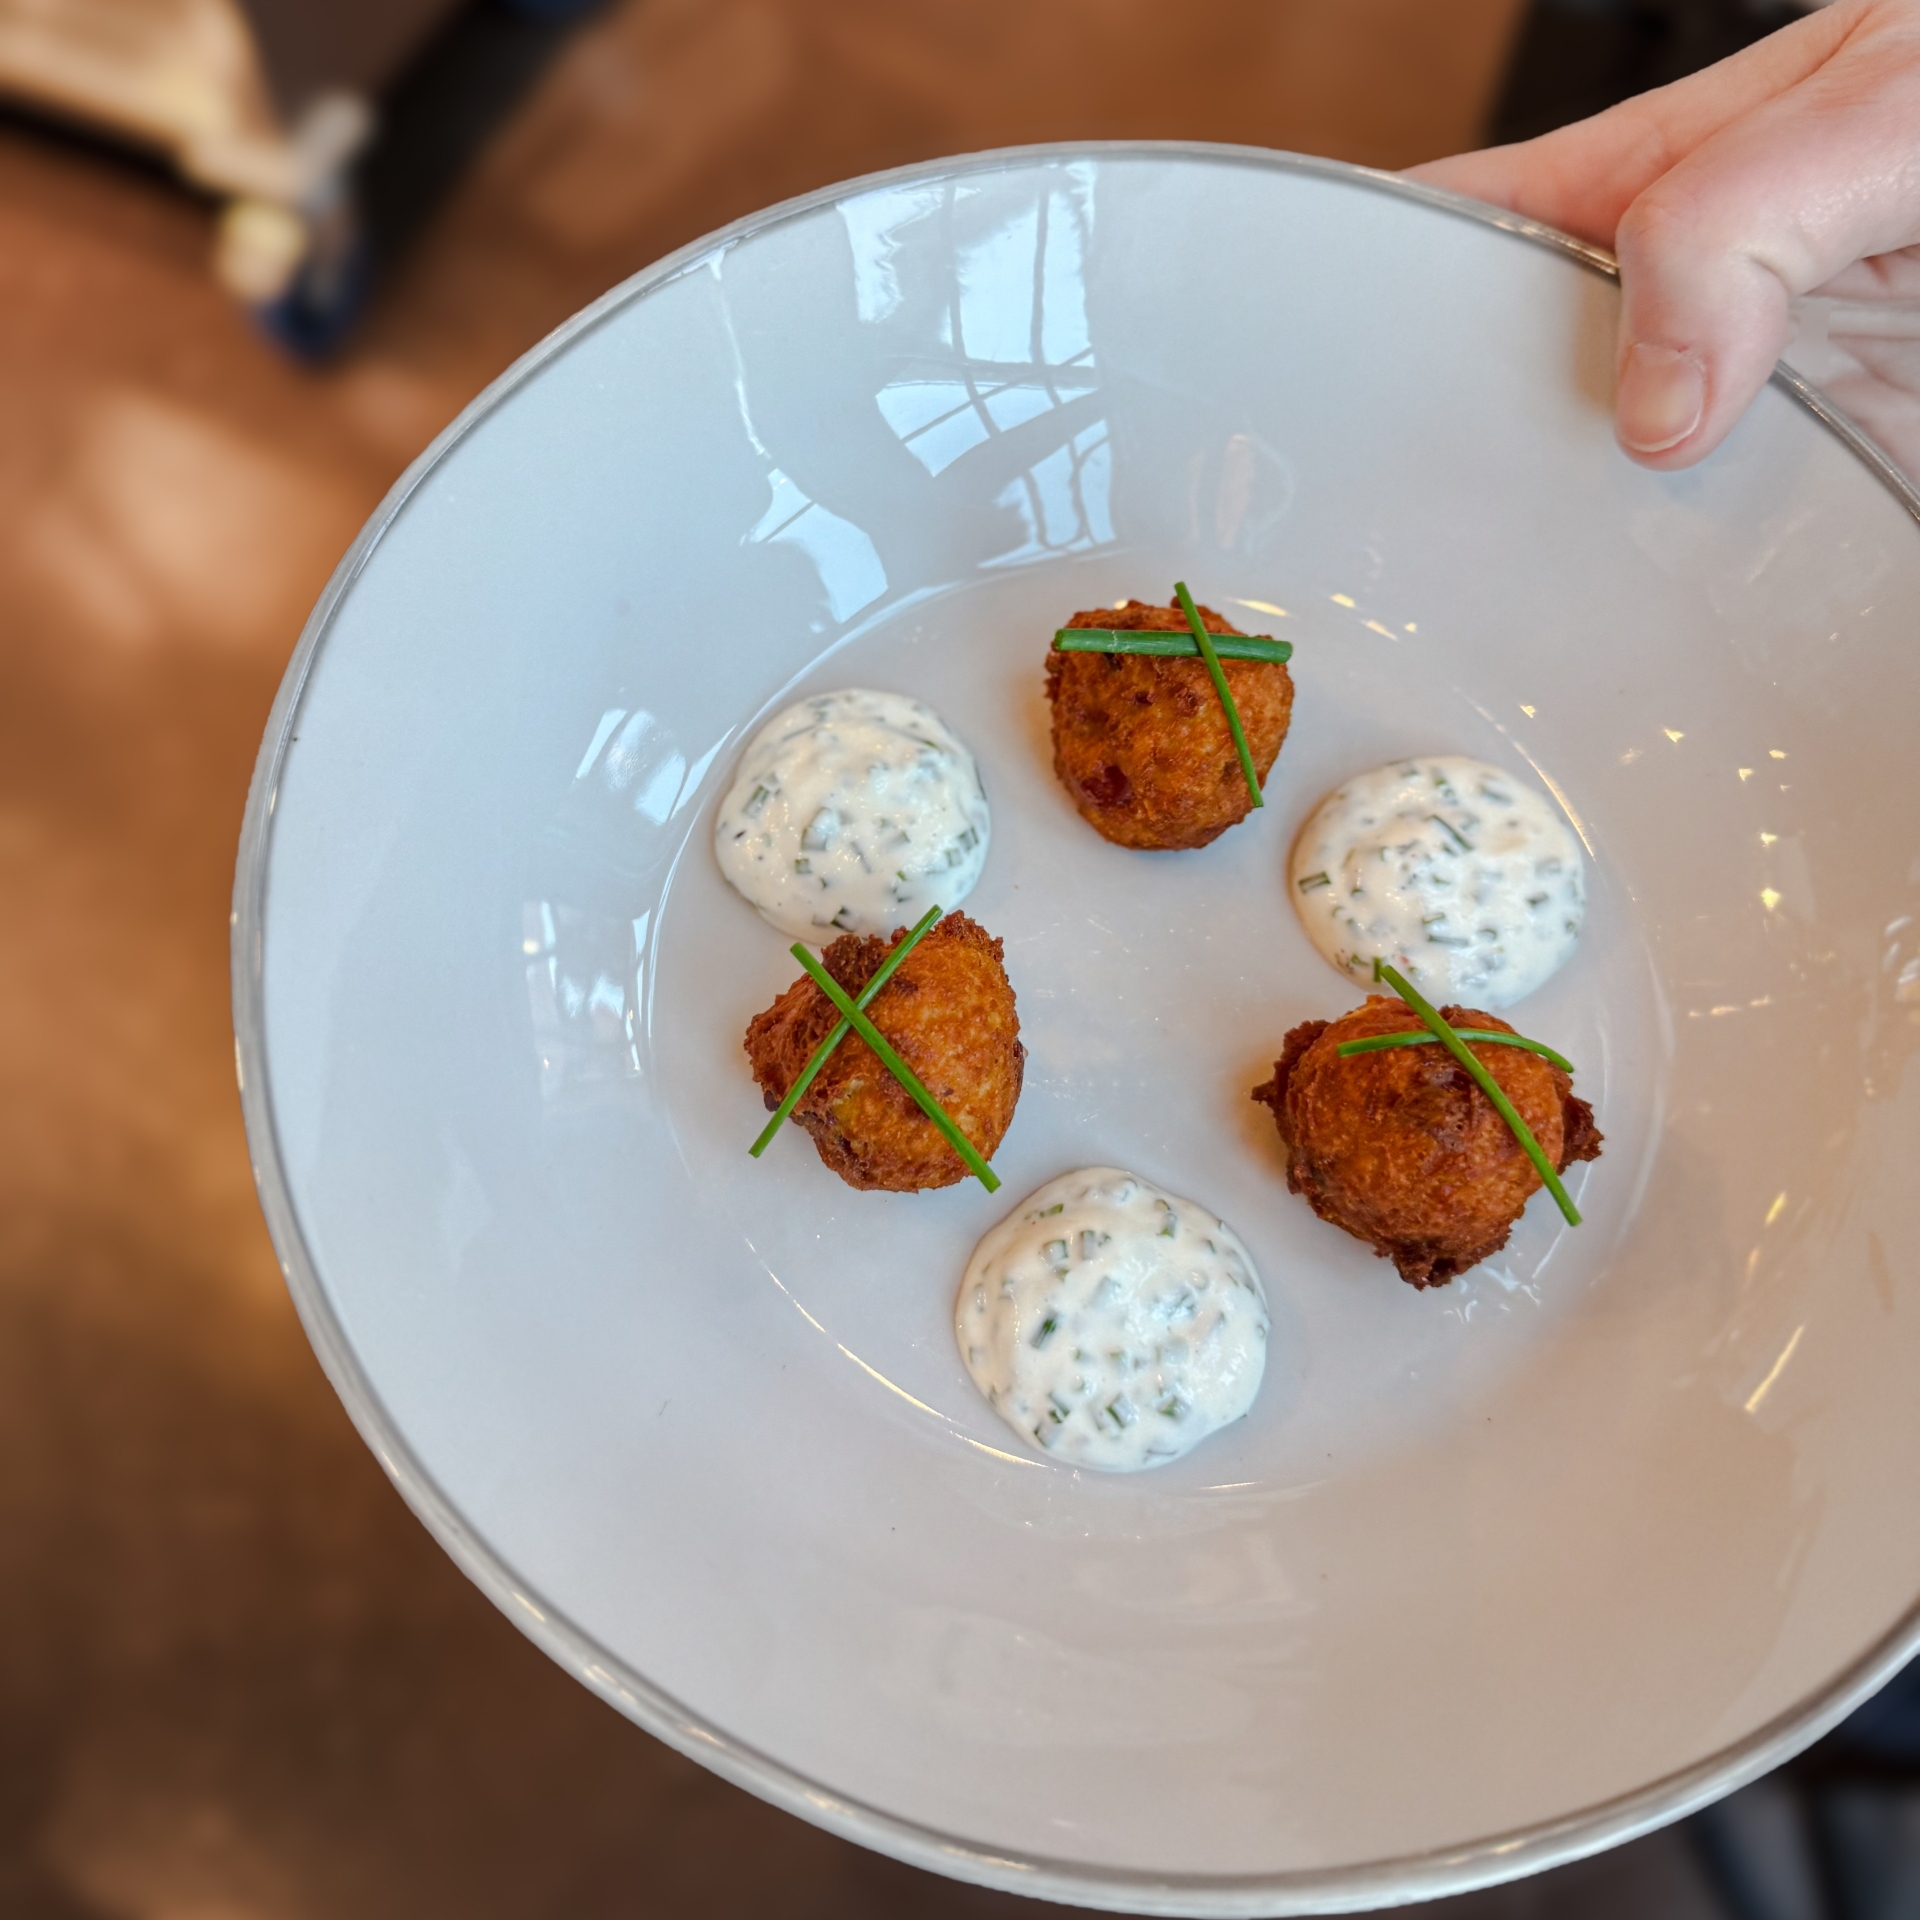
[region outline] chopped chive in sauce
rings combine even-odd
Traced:
[[[1316,890],[1321,887],[1328,887],[1333,884],[1330,876],[1325,871],[1303,877],[1297,884],[1298,890],[1305,892]]]
[[[1051,1313],[1043,1318],[1030,1343],[1036,1349],[1043,1348],[1058,1329],[1059,1323],[1057,1316]]]
[[[1495,1108],[1533,1164],[1569,1225],[1579,1226],[1582,1217],[1528,1125],[1486,1067],[1447,1021],[1393,966],[1376,958],[1373,964],[1374,978],[1391,986],[1473,1079]],[[1336,1050],[1344,1054],[1345,1044]]]
[[[1460,851],[1470,853],[1474,850],[1470,842],[1456,829],[1442,817],[1436,814],[1431,814],[1426,817],[1440,827],[1455,843]]]

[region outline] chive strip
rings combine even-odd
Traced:
[[[1175,594],[1201,656],[1206,664],[1225,714],[1254,808],[1265,806],[1259,780],[1237,708],[1227,682],[1211,635],[1206,631],[1185,582],[1175,582]]]
[[[1575,1070],[1568,1060],[1544,1044],[1518,1035],[1488,1030],[1453,1029],[1462,1041],[1499,1044],[1526,1050],[1539,1055],[1571,1076]],[[1431,1032],[1421,1031],[1377,1035],[1343,1043],[1335,1050],[1342,1057],[1405,1046],[1435,1043],[1437,1036]]]
[[[1443,1017],[1395,968],[1377,958],[1374,962],[1374,978],[1388,983],[1472,1077],[1497,1110],[1534,1165],[1569,1225],[1581,1225],[1581,1216],[1530,1128],[1490,1073]]]
[[[840,1041],[852,1030],[843,1017],[816,1048],[749,1152],[756,1159],[764,1152]],[[888,955],[860,993],[855,1005],[864,1011],[920,939],[941,916],[943,910],[936,903]]]
[[[1055,651],[1117,653],[1193,658],[1199,657],[1199,650],[1189,634],[1162,631],[1079,629],[1057,629],[1053,644]],[[1223,659],[1240,659],[1277,664],[1290,660],[1293,643],[1265,636],[1212,635],[1216,655]]]
[[[822,991],[940,1131],[989,1192],[997,1191],[1001,1183],[991,1168],[899,1054],[824,968],[802,944],[795,942],[792,952]]]

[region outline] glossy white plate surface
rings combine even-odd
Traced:
[[[238,877],[235,996],[248,1119],[267,1214],[316,1348],[387,1471],[474,1578],[552,1654],[656,1734],[804,1816],[943,1871],[1095,1904],[1172,1913],[1270,1913],[1407,1898],[1517,1873],[1668,1818],[1809,1740],[1910,1651],[1920,1575],[1920,754],[1920,528],[1894,483],[1782,385],[1700,471],[1655,477],[1616,452],[1607,417],[1615,286],[1577,251],[1365,174],[1242,151],[1115,147],[1031,152],[922,168],[780,208],[637,277],[506,375],[395,489],[314,614],[263,747]],[[1590,917],[1577,957],[1515,1017],[1574,1058],[1607,1137],[1573,1233],[1538,1199],[1498,1261],[1426,1296],[1287,1195],[1272,1122],[1248,1101],[1290,1025],[1358,998],[1309,948],[1282,890],[1291,833],[1341,777],[1412,751],[1477,754],[1554,794],[1591,846]],[[710,819],[737,746],[776,702],[852,683],[923,697],[972,744],[995,808],[993,857],[968,909],[1004,938],[1031,1056],[998,1195],[853,1193],[791,1132],[756,1164],[745,1150],[765,1119],[739,1035],[796,970],[779,937],[718,879]],[[1046,1178],[1116,1162],[1216,1208],[1252,1246],[1275,1312],[1272,1364],[1252,1417],[1168,1470],[1109,1479],[1030,1458],[973,1392],[950,1333],[954,1285],[979,1232]],[[1264,810],[1202,853],[1141,856],[1095,838],[1050,775],[1041,671],[1050,630],[1075,607],[1168,592],[1176,575],[1250,627],[1294,640],[1298,707]]]

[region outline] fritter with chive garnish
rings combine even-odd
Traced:
[[[1002,943],[964,913],[954,912],[934,923],[865,1010],[868,1016],[977,1150],[990,1159],[1008,1130],[1020,1094],[1025,1060],[1014,993],[1004,969]],[[793,1110],[792,1118],[809,1132],[822,1161],[855,1188],[907,1191],[944,1187],[967,1177],[968,1167],[932,1121],[856,1032],[840,1041]],[[774,1110],[840,1016],[816,984],[804,974],[748,1026],[744,1044],[768,1111]],[[890,938],[847,935],[834,940],[822,953],[823,967],[850,996],[857,996],[906,932],[898,928]]]
[[[1340,1057],[1340,1044],[1378,1034],[1425,1031],[1418,1015],[1401,999],[1376,994],[1336,1022],[1307,1022],[1288,1032],[1272,1080],[1253,1090],[1252,1099],[1271,1108],[1287,1154],[1288,1187],[1304,1196],[1319,1216],[1369,1244],[1417,1289],[1442,1285],[1501,1249],[1541,1178],[1511,1129],[1465,1069],[1438,1044],[1411,1045]],[[1600,1156],[1602,1139],[1587,1103],[1573,1095],[1570,1076],[1536,1053],[1495,1043],[1469,1043],[1557,1170]],[[1451,1006],[1440,1012],[1451,1027],[1512,1033],[1515,1029],[1484,1011]]]
[[[1046,671],[1055,770],[1080,813],[1105,839],[1141,850],[1202,848],[1251,811],[1252,801],[1223,708],[1204,660],[1131,654],[1049,652]],[[1221,663],[1263,784],[1287,735],[1294,687],[1285,663],[1232,659]],[[1188,633],[1188,623],[1177,602],[1162,607],[1130,600],[1119,607],[1076,611],[1065,624],[1072,629]],[[1210,608],[1196,609],[1208,633],[1231,634],[1239,630]]]

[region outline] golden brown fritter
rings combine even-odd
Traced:
[[[1252,810],[1252,801],[1218,694],[1202,659],[1050,651],[1046,671],[1056,772],[1082,815],[1110,842],[1143,850],[1203,847]],[[1294,687],[1286,664],[1223,659],[1222,667],[1237,708],[1263,785],[1288,731]],[[1177,604],[1162,608],[1131,600],[1119,608],[1078,611],[1065,623],[1069,628],[1179,632],[1190,631]],[[1197,608],[1208,633],[1230,634],[1238,631],[1215,611]]]
[[[1013,992],[1003,966],[1002,943],[963,913],[953,911],[934,924],[864,1011],[984,1158],[991,1158],[1007,1131],[1021,1090],[1025,1057]],[[907,1191],[948,1186],[967,1176],[967,1166],[886,1066],[856,1033],[843,1037],[791,1115],[810,1133],[823,1162],[856,1188]],[[768,1110],[774,1110],[839,1015],[811,978],[804,975],[749,1024],[744,1043]],[[843,935],[825,949],[822,964],[852,998],[858,994],[906,932],[900,928],[891,937]]]
[[[1337,1046],[1372,1034],[1424,1030],[1418,1016],[1399,998],[1376,995],[1335,1023],[1308,1022],[1287,1033],[1272,1081],[1254,1090],[1253,1100],[1271,1107],[1288,1154],[1288,1188],[1305,1196],[1317,1214],[1375,1247],[1416,1288],[1442,1285],[1503,1247],[1513,1224],[1542,1181],[1509,1127],[1470,1076],[1437,1042],[1340,1058]],[[1496,1044],[1468,1044],[1525,1120],[1555,1170],[1599,1157],[1602,1141],[1587,1103],[1572,1095],[1570,1077],[1536,1053]],[[1450,1006],[1440,1010],[1450,1025],[1513,1033],[1507,1023],[1479,1010]]]

